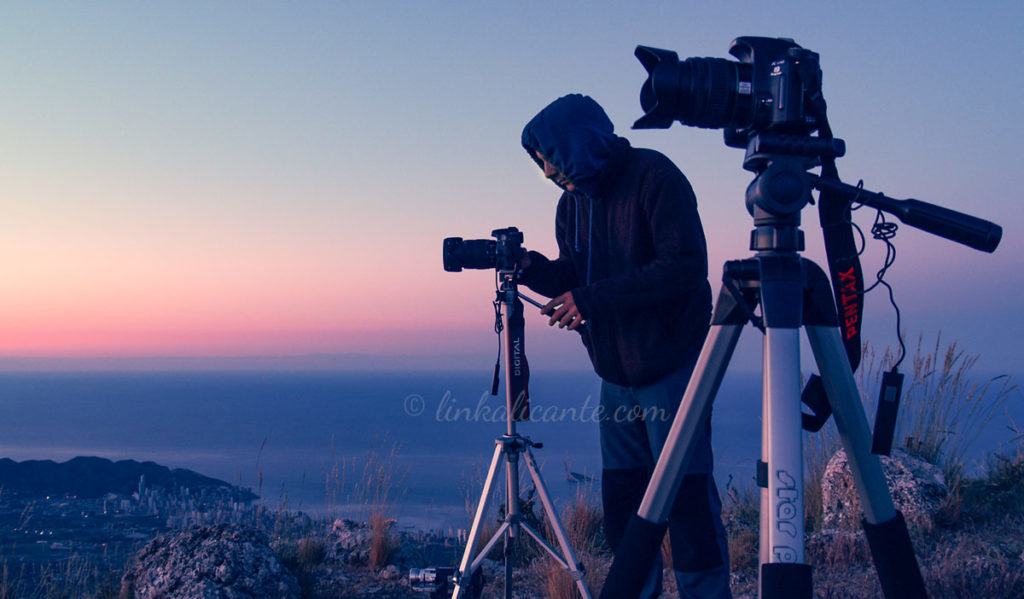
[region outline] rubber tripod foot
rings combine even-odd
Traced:
[[[895,517],[888,521],[880,524],[871,524],[862,519],[862,524],[885,597],[891,599],[927,599],[927,594],[909,535],[905,519],[898,510]]]

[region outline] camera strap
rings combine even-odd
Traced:
[[[851,370],[857,370],[860,360],[864,288],[863,276],[852,228],[850,203],[832,193],[823,191],[819,198],[819,219],[824,232],[824,241],[843,342],[851,365]],[[823,165],[823,176],[838,180],[833,163],[831,175]]]
[[[861,358],[861,334],[863,317],[864,280],[853,232],[850,202],[840,195],[826,190],[820,190],[818,203],[820,224],[822,228],[834,299],[836,305],[842,341],[852,370],[856,372]],[[802,413],[803,429],[813,432],[820,430],[832,413],[821,377],[815,373],[809,378],[802,395],[802,402],[810,408],[812,414]],[[830,140],[833,136],[827,121],[824,102],[819,92],[812,103],[818,112],[820,136]],[[823,156],[820,178],[840,181],[835,156]]]
[[[849,202],[827,191],[821,191],[819,198],[819,219],[823,230],[825,246],[835,304],[837,308],[841,337],[852,371],[856,371],[861,359],[861,332],[863,320],[863,298],[864,288],[862,271],[852,229]],[[832,412],[821,377],[816,373],[809,378],[802,395],[802,402],[811,410],[811,414],[802,413],[802,425],[805,430],[816,432],[826,423]],[[822,177],[838,178],[833,160],[828,160],[822,165]]]
[[[507,400],[510,412],[509,417],[515,422],[529,421],[529,364],[526,360],[526,319],[523,315],[522,301],[517,295],[512,304],[512,310],[509,314],[509,325],[505,337],[505,347],[501,347],[508,359],[509,367],[507,374],[511,396]],[[495,325],[495,332],[502,335],[502,321],[500,311],[501,299],[495,301],[496,320]],[[498,381],[501,359],[500,353],[495,368],[495,375],[490,394],[498,395]]]

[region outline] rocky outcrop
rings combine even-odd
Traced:
[[[135,563],[122,578],[121,599],[249,599],[264,598],[297,599],[301,595],[296,577],[283,566],[271,548],[265,534],[255,529],[231,525],[218,525],[205,527],[196,527],[159,536],[138,553]]]
[[[885,477],[896,508],[903,514],[909,525],[930,527],[936,514],[950,492],[941,469],[905,451],[896,449],[891,456],[880,456]],[[862,514],[845,452],[841,449],[830,460],[822,480],[823,528],[850,529],[859,528]]]

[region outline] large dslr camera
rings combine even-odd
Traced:
[[[485,269],[494,268],[501,271],[514,271],[523,252],[522,247],[523,235],[515,226],[502,229],[493,230],[491,234],[496,240],[481,239],[468,240],[458,237],[445,238],[443,242],[443,260],[444,270],[450,272],[460,272],[463,268],[472,269]]]
[[[820,98],[821,73],[818,54],[787,39],[748,36],[735,39],[728,50],[739,62],[716,58],[689,58],[681,62],[675,52],[638,45],[635,54],[650,76],[642,87],[640,101],[645,114],[634,123],[634,128],[667,128],[676,120],[686,125],[704,128],[724,128],[726,145],[745,148],[752,133],[760,131],[771,131],[784,134],[805,135],[818,128],[818,109],[809,98]]]

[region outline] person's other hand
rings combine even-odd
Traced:
[[[566,328],[573,330],[580,326],[583,320],[571,292],[566,292],[551,300],[541,309],[541,313],[550,316],[548,324],[551,326],[558,324],[559,328]]]

